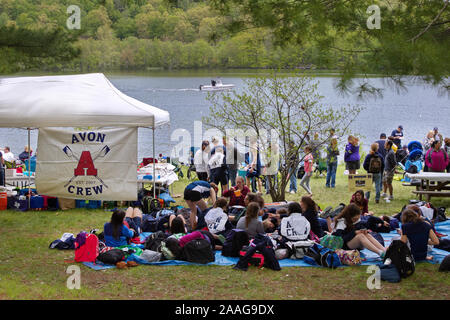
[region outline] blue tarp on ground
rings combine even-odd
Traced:
[[[169,260],[150,263],[132,254],[127,261],[135,261],[140,264],[149,265],[163,265],[167,266],[184,265],[203,265],[199,264],[176,260]],[[222,256],[221,251],[216,251],[215,256],[215,261],[205,265],[232,266],[236,264],[239,258],[235,258]],[[366,260],[361,265],[374,265],[379,263],[382,261],[378,255],[366,249],[361,251],[362,255]],[[281,267],[314,267],[306,263],[302,260],[284,259],[279,261]],[[441,262],[445,256],[449,255],[450,253],[446,251],[434,248],[430,254],[434,259],[428,262],[431,263],[436,264]],[[436,231],[446,235],[445,239],[450,239],[450,220],[440,223],[436,223],[435,227]],[[400,236],[395,230],[390,233],[382,233],[386,248],[391,243],[392,239]],[[102,270],[111,268],[115,268],[115,266],[102,264],[84,263],[83,264],[95,270]],[[139,236],[143,240],[151,234],[149,233],[143,233]],[[142,248],[142,245],[136,245]]]

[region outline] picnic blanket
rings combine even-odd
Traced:
[[[128,257],[127,261],[134,261],[140,264],[147,265],[162,265],[166,266],[189,265],[203,265],[179,260],[168,260],[150,263],[133,254]],[[215,261],[205,265],[231,266],[235,265],[239,259],[239,258],[228,257],[222,256],[221,251],[215,251]],[[361,251],[361,255],[365,260],[361,265],[375,265],[382,262],[381,258],[376,254],[366,249]],[[284,259],[279,261],[280,267],[319,267],[308,264],[301,259]],[[429,255],[433,256],[433,260],[426,262],[434,264],[440,264],[445,256],[449,255],[450,253],[446,251],[434,248],[429,254]],[[434,224],[437,232],[447,235],[444,239],[450,239],[450,220]],[[381,233],[387,248],[393,239],[400,236],[395,230],[390,233]],[[116,267],[112,265],[107,265],[100,263],[82,263],[85,265],[95,270],[103,270]],[[142,241],[152,233],[142,233],[140,236]],[[143,245],[135,245],[139,246],[143,249]]]

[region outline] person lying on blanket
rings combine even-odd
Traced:
[[[184,199],[191,211],[190,214],[190,223],[192,230],[200,229],[206,226],[204,219],[204,215],[206,214],[207,205],[204,199],[211,198],[212,204],[214,204],[216,200],[216,195],[218,188],[215,183],[209,183],[205,181],[195,181],[186,186],[184,193]],[[198,215],[197,204],[201,212]]]
[[[379,255],[383,258],[386,252],[386,248],[381,245],[368,231],[365,223],[361,219],[361,210],[358,205],[351,203],[345,207],[339,215],[334,219],[333,235],[342,237],[344,241],[343,250],[350,250],[356,249],[360,250],[367,249]]]

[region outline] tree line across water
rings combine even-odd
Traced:
[[[17,0],[0,0],[0,73],[32,69],[57,71],[64,70],[84,71],[166,69],[199,68],[310,68],[337,69],[343,60],[336,52],[325,53],[307,40],[300,44],[296,42],[287,42],[281,47],[277,45],[272,31],[267,28],[252,27],[236,33],[229,32],[226,27],[228,19],[210,6],[208,1],[181,0],[176,2],[167,0],[39,0],[35,1]],[[74,12],[67,12],[67,8],[73,4],[80,8],[80,29],[68,30],[67,21]]]

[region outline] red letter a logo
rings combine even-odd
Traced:
[[[83,151],[79,160],[77,168],[74,171],[74,175],[77,176],[97,176],[97,170],[94,165],[91,155],[89,151]]]

